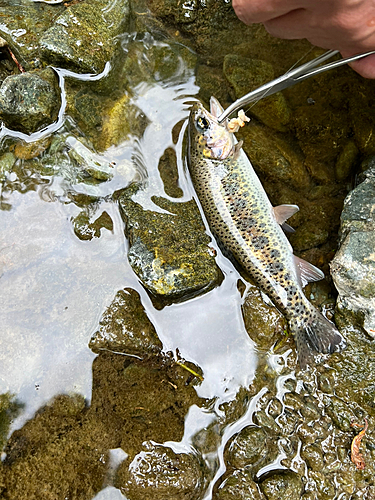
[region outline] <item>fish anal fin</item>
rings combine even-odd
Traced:
[[[294,227],[293,229],[290,225],[285,222],[281,224],[281,226],[284,231],[284,232],[289,233],[295,233]]]
[[[298,211],[299,211],[299,207],[296,205],[282,204],[284,205],[280,205],[273,208],[274,214],[277,222],[281,225],[289,218],[293,215]]]
[[[310,263],[294,255],[294,258],[297,270],[297,274],[303,288],[310,282],[318,281],[324,278],[324,274],[321,270]]]
[[[218,118],[224,111],[223,107],[221,105],[217,99],[215,97],[211,96],[210,101],[210,113],[216,118]]]

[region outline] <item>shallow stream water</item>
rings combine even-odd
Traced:
[[[182,440],[167,439],[163,444],[179,453],[199,454],[205,465],[204,488],[196,498],[211,499],[228,467],[225,451],[235,436],[248,426],[260,427],[265,424],[253,417],[264,406],[266,416],[274,415],[281,429],[289,428],[284,394],[291,393],[304,397],[310,380],[313,387],[320,375],[315,372],[296,381],[295,348],[293,341],[280,335],[270,345],[258,343],[249,337],[249,326],[245,327],[243,308],[248,292],[255,293],[253,285],[248,284],[233,263],[225,257],[206,226],[216,253],[216,261],[224,276],[222,283],[210,292],[157,309],[127,261],[128,242],[124,235],[124,226],[114,194],[141,179],[145,187],[133,197],[145,210],[162,211],[151,198],[161,196],[176,203],[196,198],[186,167],[184,136],[190,104],[198,98],[197,70],[186,55],[190,50],[171,40],[157,40],[151,33],[123,36],[118,61],[97,77],[90,74],[82,75],[58,68],[62,101],[58,122],[30,136],[3,127],[0,136],[3,153],[16,154],[11,171],[7,172],[0,186],[0,326],[0,394],[11,394],[17,408],[10,419],[7,436],[20,429],[45,405],[52,405],[55,396],[80,394],[90,407],[93,385],[93,360],[98,357],[87,347],[91,337],[98,328],[99,320],[119,289],[130,288],[136,290],[163,346],[163,350],[194,364],[202,370],[203,381],[195,385],[196,395],[207,403],[198,406],[194,403],[186,414]],[[130,124],[130,133],[101,149],[99,154],[115,164],[111,181],[99,182],[80,177],[63,147],[68,136],[83,141],[93,153],[98,131],[86,131],[69,112],[69,93],[72,87],[105,81],[120,82],[109,97],[99,89],[102,100],[117,102],[126,94],[137,111]],[[317,497],[307,496],[313,489],[311,476],[300,471],[306,466],[300,454],[301,444],[291,431],[286,438],[275,437],[276,449],[269,460],[259,465],[257,482],[281,471],[291,470],[305,479],[305,498],[348,498],[338,486],[336,492],[319,493]],[[175,198],[167,195],[158,167],[160,158],[168,147],[174,149],[177,157],[178,184],[183,196]],[[94,222],[104,212],[112,223],[101,227],[97,236],[86,240],[77,236],[75,221],[82,211]],[[24,160],[14,147],[52,138],[52,143],[40,155]],[[116,500],[125,497],[108,477],[103,483],[102,490],[94,496],[96,500]],[[152,67],[152,54],[164,51],[168,54],[160,68],[151,70],[148,80],[141,80],[144,67]],[[333,300],[331,288],[315,288],[315,299],[320,293],[331,308]],[[126,456],[128,449],[111,452],[113,470]],[[323,396],[313,388],[309,393],[324,416]],[[337,446],[327,438],[323,447],[326,457],[336,453]],[[352,480],[353,493],[373,484],[368,480],[364,487],[355,475]],[[283,403],[279,415],[271,413],[271,400]],[[269,316],[262,319],[265,323],[281,321],[270,308]],[[59,168],[53,162],[52,146],[61,154]],[[146,122],[141,134],[133,133],[141,121]],[[130,53],[133,63],[124,70],[124,62]],[[321,252],[328,258],[334,243]],[[286,133],[292,148],[296,146],[296,140]],[[287,343],[279,350],[272,348],[281,341]],[[353,435],[349,428],[345,447]],[[273,499],[272,493],[265,491],[265,498]],[[350,468],[348,456],[343,462]],[[297,412],[301,408],[288,404]],[[207,444],[211,437],[216,444]],[[127,85],[120,80],[126,76]]]

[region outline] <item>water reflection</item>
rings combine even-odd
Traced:
[[[92,364],[95,356],[87,347],[101,315],[119,289],[130,287],[140,292],[143,304],[163,343],[163,348],[197,364],[203,369],[204,381],[196,390],[200,398],[212,399],[214,403],[211,409],[192,406],[186,418],[184,436],[180,443],[171,441],[168,445],[177,451],[190,450],[202,430],[218,421],[221,415],[220,404],[234,400],[240,387],[247,387],[254,377],[256,362],[254,347],[245,330],[241,314],[241,296],[237,288],[238,273],[231,263],[222,256],[215,243],[219,264],[225,275],[222,285],[206,295],[157,311],[127,262],[123,226],[116,203],[111,198],[113,193],[142,178],[145,188],[134,197],[147,210],[156,210],[150,196],[157,195],[176,200],[167,196],[158,169],[159,159],[167,148],[175,149],[183,196],[177,201],[186,201],[191,198],[193,191],[183,165],[183,126],[177,138],[173,137],[174,126],[188,117],[189,100],[199,91],[194,81],[194,70],[184,65],[183,58],[163,55],[161,66],[154,68],[156,80],[134,85],[130,102],[147,118],[147,125],[141,137],[130,136],[105,151],[106,158],[111,158],[116,166],[112,179],[105,183],[92,182],[79,176],[66,147],[74,147],[83,135],[70,117],[66,117],[65,79],[78,78],[82,81],[97,80],[108,75],[109,67],[100,75],[78,75],[65,70],[58,70],[62,95],[62,106],[57,124],[29,136],[1,128],[1,136],[31,143],[53,134],[52,146],[36,160],[16,160],[14,171],[8,173],[2,188],[3,209],[0,213],[0,280],[0,323],[2,327],[0,358],[0,393],[11,392],[24,407],[10,425],[9,433],[19,429],[43,406],[59,394],[80,393],[89,404],[92,391]],[[104,228],[93,239],[77,238],[72,223],[84,210],[90,221],[105,212],[113,223],[108,229]],[[101,491],[95,498],[106,499],[124,498],[118,490],[110,486]],[[164,63],[175,68],[173,75],[163,78]],[[168,45],[149,40],[161,54]],[[221,459],[207,456],[213,472]],[[54,160],[58,155],[61,160],[59,170],[54,168]],[[82,146],[85,153],[90,154],[88,147]]]

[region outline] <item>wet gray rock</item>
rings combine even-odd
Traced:
[[[0,88],[0,119],[5,123],[7,127],[26,133],[32,133],[56,121],[61,103],[60,96],[60,90],[58,86],[56,75],[52,69],[48,69],[38,72],[28,72],[17,75],[13,75],[6,78]]]
[[[338,310],[345,316],[355,315],[358,323],[365,329],[370,336],[375,337],[375,200],[375,158],[370,163],[368,170],[363,175],[364,180],[346,197],[341,217],[341,241],[340,248],[331,264],[331,273],[339,295],[337,303]]]
[[[102,350],[107,350],[130,353],[131,354],[142,355],[148,352],[160,350],[162,346],[154,327],[150,321],[141,303],[139,294],[134,290],[130,288],[118,291],[113,301],[101,317],[98,330],[94,333],[90,341],[89,346],[93,352],[98,353]]]
[[[117,36],[122,32],[128,21],[129,11],[128,0],[122,0],[115,2],[106,2],[102,0],[95,0],[90,2],[80,2],[69,7],[58,17],[53,25],[42,36],[39,43],[43,56],[48,62],[83,72],[93,72],[98,73],[103,71],[106,62],[112,59],[118,46]]]
[[[175,453],[171,448],[145,443],[146,451],[139,452],[130,464],[125,462],[119,467],[116,486],[131,500],[181,500],[185,499],[194,500],[200,498],[204,482],[203,475],[204,469],[195,455],[183,453]]]
[[[173,203],[163,198],[152,197],[152,201],[163,210],[159,212],[144,210],[141,205],[131,199],[131,189],[119,199],[123,219],[126,225],[125,232],[130,244],[128,259],[132,268],[147,290],[155,296],[168,300],[181,300],[211,289],[221,281],[221,273],[208,246],[210,239],[206,233],[198,208],[194,200],[183,203]]]

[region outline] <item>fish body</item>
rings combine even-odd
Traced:
[[[221,105],[211,97],[211,112],[207,111],[200,103],[196,103],[191,110],[188,129],[189,137],[188,163],[193,184],[211,229],[215,235],[285,316],[296,341],[299,360],[302,369],[313,362],[312,352],[330,353],[343,343],[343,339],[334,325],[330,322],[308,301],[303,292],[303,287],[308,282],[322,279],[324,275],[317,267],[293,255],[293,250],[281,226],[285,224],[285,220],[299,209],[294,205],[284,205],[273,207],[241,145],[227,129],[225,125],[219,125],[216,118],[222,113]]]

